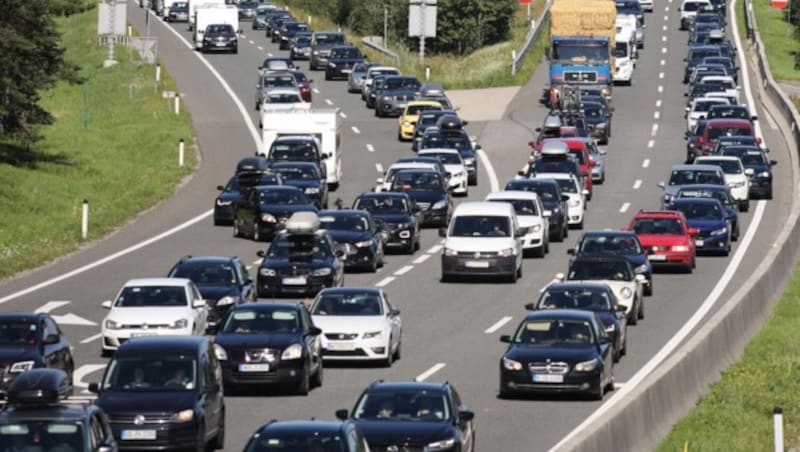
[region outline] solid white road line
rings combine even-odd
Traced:
[[[98,334],[93,335],[84,339],[79,342],[82,344],[84,344],[89,343],[101,338],[102,337],[102,333],[98,333]]]
[[[389,284],[396,279],[395,278],[395,277],[390,276],[383,279],[377,283],[376,282],[375,287],[381,287],[385,286]]]
[[[485,152],[482,149],[477,151],[477,153],[483,163],[484,168],[485,167],[490,180],[490,187],[492,192],[499,190],[499,185],[496,173],[494,168]]]
[[[484,331],[485,334],[490,334],[494,333],[501,328],[513,318],[513,317],[509,316],[505,316]]]
[[[55,301],[49,301],[34,311],[36,313],[49,313],[54,310],[71,303],[70,301],[62,300],[64,301],[59,300]]]
[[[412,265],[406,265],[398,270],[392,275],[397,276],[401,276],[407,273],[415,267]]]
[[[355,126],[350,127],[355,134],[360,134],[360,130]]]
[[[433,246],[425,252],[428,254],[435,254],[439,252],[443,247],[443,245],[442,244],[438,244]]]
[[[642,165],[643,168],[648,168],[650,164],[650,159],[644,159]]]
[[[431,257],[431,254],[423,254],[421,255],[412,262],[415,264],[420,264],[424,262]]]
[[[634,183],[633,185],[633,189],[635,190],[640,188],[642,184],[642,180],[641,179],[637,179]]]
[[[375,149],[373,145],[371,144],[366,144],[366,147],[369,152],[375,152]]]
[[[626,213],[630,206],[630,204],[629,202],[625,202],[621,207],[619,211],[621,213]]]
[[[430,368],[424,372],[415,377],[414,381],[420,382],[424,381],[431,376],[446,366],[446,363],[437,363]]]

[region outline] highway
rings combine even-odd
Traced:
[[[382,285],[403,316],[403,358],[390,367],[326,365],[324,386],[303,397],[267,392],[227,398],[226,450],[240,450],[254,430],[268,419],[332,419],[336,408],[351,408],[364,386],[377,379],[409,380],[422,375],[429,381],[450,380],[476,415],[477,451],[528,451],[549,449],[602,404],[569,397],[540,398],[510,401],[497,399],[498,363],[504,348],[498,336],[512,333],[524,312],[523,305],[536,299],[539,289],[567,266],[567,246],[572,246],[581,233],[572,229],[566,242],[551,245],[551,253],[544,259],[526,259],[521,280],[515,285],[480,282],[439,283],[440,238],[433,229],[424,232],[421,251],[412,256],[392,255],[378,274],[347,273],[346,285]],[[190,37],[185,24],[167,25],[150,16],[150,32],[158,37],[159,56],[177,82],[192,116],[202,159],[199,170],[170,198],[97,243],[41,269],[26,273],[0,285],[0,302],[5,310],[51,310],[73,343],[79,385],[99,380],[105,359],[100,357],[99,325],[105,314],[99,303],[112,297],[129,278],[164,275],[182,255],[237,255],[255,267],[256,251],[267,245],[233,238],[230,227],[214,227],[210,216],[217,185],[227,182],[239,158],[253,153],[257,146],[257,112],[252,109],[257,67],[266,56],[285,54],[243,22],[238,55],[208,55],[201,58],[186,46]],[[647,41],[634,76],[633,87],[614,87],[613,135],[606,149],[607,183],[596,187],[585,218],[587,228],[619,228],[640,208],[658,209],[661,190],[655,185],[666,177],[670,165],[684,161],[684,86],[681,82],[687,35],[678,30],[677,2],[658,2],[654,13],[646,15]],[[719,293],[726,298],[761,260],[788,212],[791,190],[783,181],[790,180],[787,154],[780,133],[757,105],[763,136],[777,165],[775,199],[753,203],[749,213],[740,214],[742,237],[730,257],[699,257],[694,275],[656,273],[653,296],[645,299],[646,319],[629,330],[628,353],[614,370],[620,389],[688,321],[734,261],[738,266]],[[376,119],[356,94],[347,94],[345,82],[325,82],[323,72],[306,72],[315,82],[314,107],[339,108],[343,114],[343,184],[330,200],[340,197],[349,205],[355,195],[374,186],[378,166],[386,167],[398,157],[411,154],[410,145],[396,141],[396,119]],[[547,111],[538,103],[547,81],[547,66],[543,63],[507,109],[502,120],[469,124],[468,130],[478,138],[502,188],[528,158],[528,142]],[[470,188],[469,200],[479,200],[492,189],[486,163],[480,161],[480,185]],[[145,29],[144,11],[130,3],[128,20],[141,32]],[[762,214],[757,230],[746,234],[753,217]],[[746,241],[750,243],[742,257],[734,257]]]

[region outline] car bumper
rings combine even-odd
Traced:
[[[415,135],[416,125],[413,123],[407,126],[401,124],[399,132],[400,137],[404,140],[409,140],[413,139]]]
[[[388,116],[399,116],[404,110],[406,106],[406,102],[400,103],[402,102],[387,101],[381,100],[377,103],[376,108],[380,110],[381,114]]]
[[[723,234],[719,235],[701,238],[699,237],[695,238],[695,246],[698,251],[708,251],[712,252],[721,251],[723,252],[728,250],[730,245],[730,239],[728,234]]]
[[[510,371],[502,368],[500,374],[500,382],[501,390],[508,392],[529,393],[584,393],[596,390],[601,383],[602,371],[599,365],[594,371],[588,372],[579,372],[571,371],[563,376],[563,382],[547,383],[534,381],[535,375],[526,369],[519,371]]]
[[[235,40],[231,42],[203,42],[202,48],[204,52],[227,51],[232,51],[237,49],[238,44]]]
[[[358,91],[362,91],[363,83],[363,78],[356,79],[350,78],[348,80],[348,89],[353,92]]]
[[[338,340],[330,340],[323,336],[322,338],[323,360],[379,360],[386,359],[390,352],[390,347],[386,338],[362,339],[354,341]]]
[[[111,428],[114,436],[120,449],[129,450],[166,450],[193,447],[196,439],[197,429],[194,422],[190,422],[178,424],[152,424],[136,425],[133,423],[119,423],[111,421]],[[122,439],[123,431],[146,431],[148,430],[155,430],[156,438],[153,440],[130,440]]]
[[[579,224],[583,222],[584,210],[582,207],[570,207],[568,210],[568,224],[572,225],[575,224]]]
[[[655,267],[658,266],[683,265],[691,265],[692,259],[692,254],[688,252],[668,252],[658,251],[653,254],[649,255],[648,259],[651,265]]]
[[[544,237],[543,230],[536,232],[530,233],[524,236],[522,244],[523,249],[534,249],[542,247],[544,244]]]
[[[517,256],[483,258],[473,258],[469,256],[443,256],[441,257],[442,273],[447,275],[482,276],[513,275],[517,270]]]
[[[345,66],[339,67],[341,66],[331,67],[329,63],[326,67],[326,75],[330,78],[348,78],[350,73],[352,72],[352,66]]]
[[[276,276],[272,277],[258,276],[257,281],[258,294],[259,298],[269,298],[283,295],[306,296],[314,296],[323,288],[335,286],[335,276],[332,274],[327,276],[308,276],[305,284],[291,285],[283,284],[283,277]]]
[[[136,337],[159,336],[188,336],[194,334],[190,325],[185,328],[175,328],[177,329],[167,328],[130,329],[112,330],[103,328],[102,333],[102,348],[105,350],[116,350],[121,344],[130,339]]]
[[[756,179],[752,178],[750,186],[749,191],[750,196],[764,196],[768,195],[772,193],[772,179]]]
[[[358,268],[372,265],[375,261],[377,257],[377,250],[370,246],[358,248],[350,244],[349,249],[353,251],[348,252],[345,262],[345,268]]]
[[[270,364],[270,371],[246,372],[241,372],[239,366],[242,362],[235,360],[220,361],[223,375],[223,381],[226,386],[235,385],[250,385],[254,384],[265,385],[296,385],[300,383],[305,376],[305,368],[303,359],[294,359],[296,360],[278,361]]]

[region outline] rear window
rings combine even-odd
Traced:
[[[737,136],[742,135],[747,136],[752,135],[752,129],[748,126],[712,126],[708,128],[707,132],[709,140],[715,140],[720,137],[725,136]]]

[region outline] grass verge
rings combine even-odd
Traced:
[[[784,11],[772,8],[769,1],[759,1],[753,1],[753,7],[760,36],[765,48],[769,66],[773,76],[777,80],[800,80],[800,72],[794,68],[795,54],[800,52],[800,42],[795,37],[795,27],[784,20]]]
[[[161,97],[161,90],[176,91],[174,81],[163,71],[158,94],[154,90],[155,67],[135,64],[138,57],[119,45],[116,49],[117,65],[107,69],[101,68],[108,48],[98,46],[96,31],[97,13],[96,9],[57,20],[67,59],[80,66],[85,85],[60,84],[42,94],[42,103],[55,117],[55,123],[42,128],[43,140],[28,148],[11,141],[0,141],[0,211],[5,212],[0,218],[0,279],[37,266],[76,249],[81,245],[80,228],[81,201],[88,198],[90,204],[89,238],[101,237],[137,213],[172,194],[176,183],[196,166],[196,160],[193,152],[191,119],[185,110],[176,116],[167,101]],[[179,169],[177,162],[177,142],[181,138],[187,141],[186,166]],[[88,109],[88,126],[84,129],[84,108]]]
[[[399,49],[390,44],[391,49],[400,56],[399,68],[405,74],[413,75],[424,81],[426,66],[431,68],[431,80],[440,83],[447,89],[464,89],[522,85],[530,79],[544,54],[549,36],[547,23],[542,24],[544,28],[519,71],[512,77],[511,72],[511,58],[512,50],[519,51],[530,28],[530,24],[527,20],[527,11],[525,5],[520,5],[513,23],[511,37],[508,41],[485,47],[467,55],[461,56],[442,54],[426,55],[424,62],[420,62],[417,52],[407,49]],[[343,29],[349,40],[357,45],[369,60],[396,66],[396,61],[363,45],[360,36],[347,29]],[[319,30],[336,29],[337,25],[323,17],[313,15],[312,28]],[[531,8],[531,17],[536,18],[541,13],[545,0],[537,0]],[[292,12],[297,17],[307,17],[312,14],[298,8],[293,8]]]

